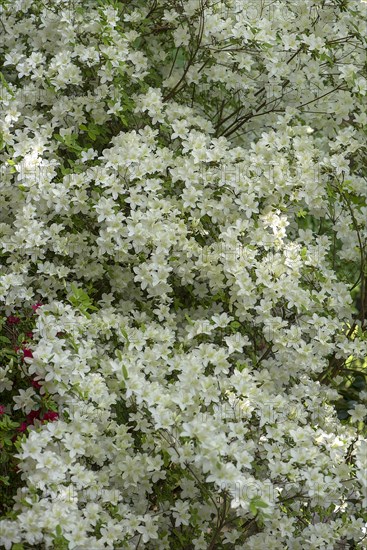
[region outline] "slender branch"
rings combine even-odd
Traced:
[[[197,45],[194,51],[193,51],[181,77],[174,87],[170,91],[163,99],[163,102],[165,102],[172,98],[181,90],[183,86],[180,87],[181,83],[184,81],[189,69],[193,63],[194,60],[199,50],[202,41],[204,30],[204,13],[203,4],[201,8],[198,37]]]
[[[342,83],[341,85],[340,85],[334,89],[319,96],[310,101],[298,106],[297,108],[299,109],[323,98],[340,89],[343,85]]]

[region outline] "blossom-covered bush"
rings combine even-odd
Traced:
[[[2,356],[0,405],[4,390],[24,416],[33,410],[33,401],[46,400],[57,415],[29,424],[14,456],[19,470],[13,504],[0,521],[0,543],[4,548],[113,549],[117,548],[178,549],[327,549],[367,547],[366,330],[367,171],[365,162],[367,125],[366,4],[356,0],[184,0],[85,1],[77,0],[3,0],[0,8],[1,138],[0,301],[8,321],[39,303],[21,379],[17,388]],[[38,381],[39,388],[22,386],[26,379]]]

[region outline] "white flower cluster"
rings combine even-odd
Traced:
[[[365,56],[366,5],[356,0],[250,2],[246,0],[101,2],[74,0],[8,0],[0,6],[1,114],[0,302],[8,310],[41,300],[28,372],[40,382],[42,395],[51,395],[59,408],[59,420],[32,428],[23,439],[18,455],[23,485],[17,492],[12,517],[0,519],[0,545],[8,550],[18,543],[36,548],[103,549],[125,548],[170,549],[335,549],[345,540],[367,549],[366,400],[350,408],[351,423],[340,422],[335,409],[342,366],[350,359],[363,362],[367,354],[366,321],[353,307],[352,287],[366,290],[367,199],[365,145],[367,126]],[[20,390],[14,405],[28,413],[34,406],[34,390]],[[12,387],[6,368],[0,368],[0,391]]]

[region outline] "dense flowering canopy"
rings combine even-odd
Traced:
[[[8,316],[35,303],[37,321],[25,369],[41,386],[15,391],[12,405],[29,415],[41,395],[53,398],[59,413],[54,422],[35,423],[23,437],[18,456],[22,482],[15,497],[14,509],[0,521],[0,543],[3,547],[89,549],[139,548],[156,549],[333,549],[348,541],[367,549],[367,486],[366,391],[360,391],[342,421],[333,404],[341,399],[346,373],[366,359],[366,248],[367,232],[366,137],[367,131],[366,4],[357,0],[136,0],[127,2],[83,0],[3,0],[0,8],[1,134],[0,300]],[[5,364],[0,367],[0,392],[12,390],[11,372]],[[353,303],[357,292],[359,311]]]

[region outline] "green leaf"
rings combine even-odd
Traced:
[[[262,508],[267,508],[268,506],[268,504],[263,501],[259,499],[260,500],[256,500],[256,506]]]
[[[237,331],[241,326],[241,325],[242,324],[237,321],[232,321],[230,324],[230,326],[233,331]]]
[[[254,515],[258,514],[257,513],[257,509],[254,503],[251,502],[249,506],[250,512]]]
[[[125,379],[127,380],[128,378],[128,373],[127,369],[125,365],[122,365],[122,371]]]
[[[304,218],[307,214],[307,212],[301,208],[297,213],[297,217],[300,218]]]
[[[9,416],[5,414],[0,422],[0,428],[6,430],[11,430],[16,428],[20,425],[19,424],[18,422],[13,422]]]
[[[268,506],[268,504],[266,503],[258,497],[253,497],[255,498],[251,499],[249,507],[252,514],[257,515],[259,510],[259,508],[267,508]]]
[[[90,317],[88,311],[96,311],[99,309],[93,305],[91,299],[87,293],[83,289],[79,288],[73,283],[71,286],[72,293],[68,296],[68,300],[73,306],[77,308],[88,318]]]
[[[241,361],[237,361],[236,364],[237,369],[241,372],[246,368],[247,368],[247,365],[244,363],[239,362]]]
[[[3,483],[3,485],[8,486],[10,485],[9,480],[9,476],[0,476],[0,483]]]
[[[17,353],[13,350],[8,349],[4,349],[3,351],[2,349],[2,353],[7,356],[7,357],[12,358],[17,356]]]
[[[300,255],[303,260],[305,260],[307,257],[307,248],[305,247],[304,246],[301,250]]]

